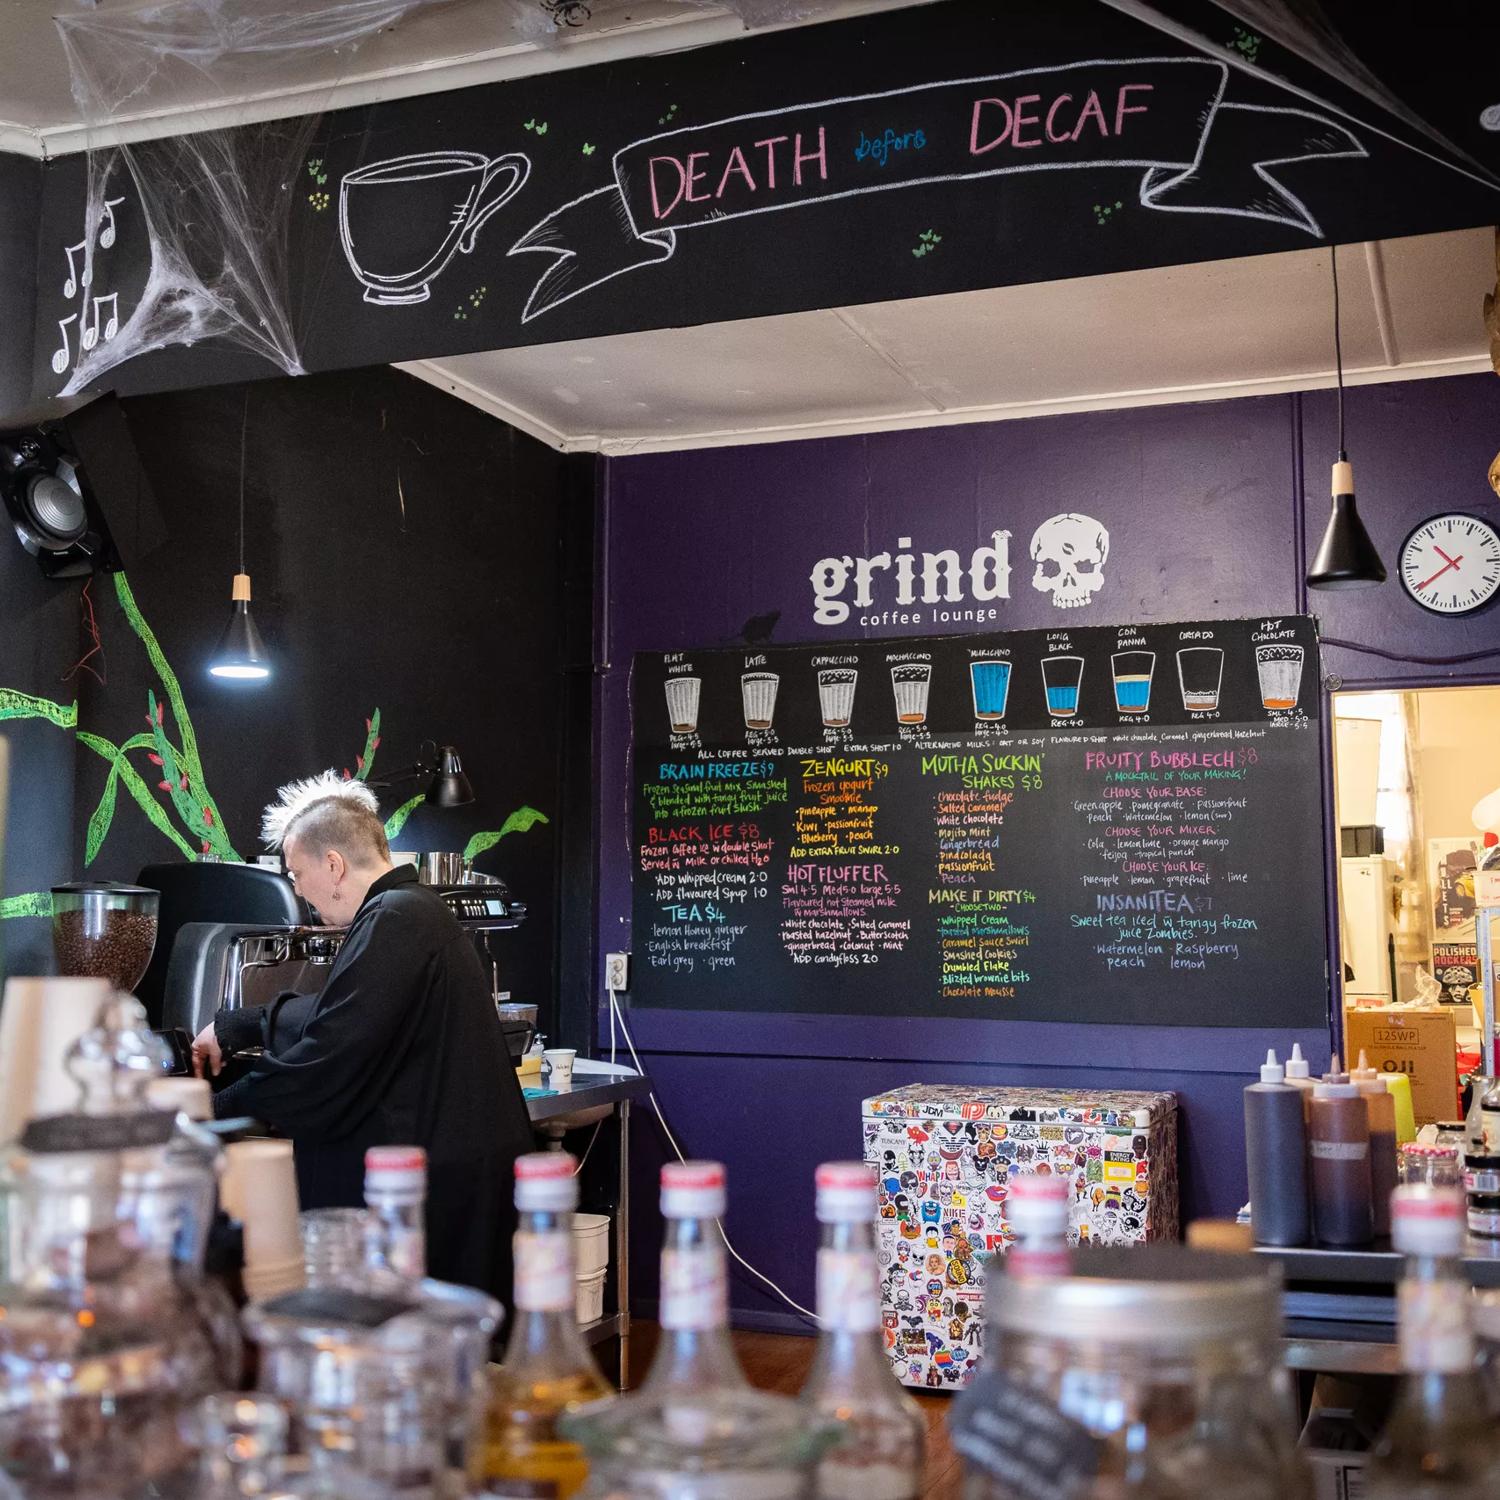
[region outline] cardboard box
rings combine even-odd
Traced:
[[[1379,1007],[1345,1010],[1346,1060],[1353,1064],[1363,1049],[1371,1066],[1384,1073],[1403,1073],[1410,1077],[1414,1117],[1417,1124],[1456,1120],[1459,1116],[1454,1009],[1450,1007],[1412,1008]]]

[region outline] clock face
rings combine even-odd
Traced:
[[[1406,539],[1400,553],[1399,571],[1402,585],[1414,601],[1433,613],[1454,616],[1473,612],[1488,603],[1500,588],[1500,531],[1485,519],[1460,513],[1438,515],[1418,526]]]

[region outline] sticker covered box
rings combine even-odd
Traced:
[[[1176,1098],[1170,1093],[1117,1092],[917,1083],[863,1101],[864,1156],[878,1173],[883,1317],[886,1347],[898,1377],[907,1385],[952,1388],[965,1384],[980,1358],[984,1324],[983,1261],[1013,1238],[1006,1212],[1007,1183],[1013,1173],[1051,1173],[1068,1176],[1073,1186],[1068,1235],[1072,1243],[1125,1244],[1178,1238]]]

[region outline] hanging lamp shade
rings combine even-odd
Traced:
[[[1324,534],[1306,579],[1307,588],[1325,590],[1353,589],[1378,585],[1386,580],[1386,570],[1357,510],[1352,465],[1342,451],[1332,470],[1332,508]]]
[[[232,611],[228,623],[210,660],[209,671],[215,678],[263,680],[270,675],[270,662],[264,643],[251,615],[251,581],[248,574],[238,572],[234,577],[232,589]]]
[[[450,808],[469,804],[475,800],[471,784],[463,771],[460,758],[454,746],[446,745],[441,748],[438,769],[426,792],[426,802],[445,808]]]

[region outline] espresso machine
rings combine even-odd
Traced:
[[[219,1007],[237,1009],[268,1004],[286,990],[308,995],[319,993],[343,942],[346,929],[311,925],[204,923],[187,923],[178,929],[168,969],[163,1006],[164,1027],[180,1029],[193,1036],[210,1023]]]

